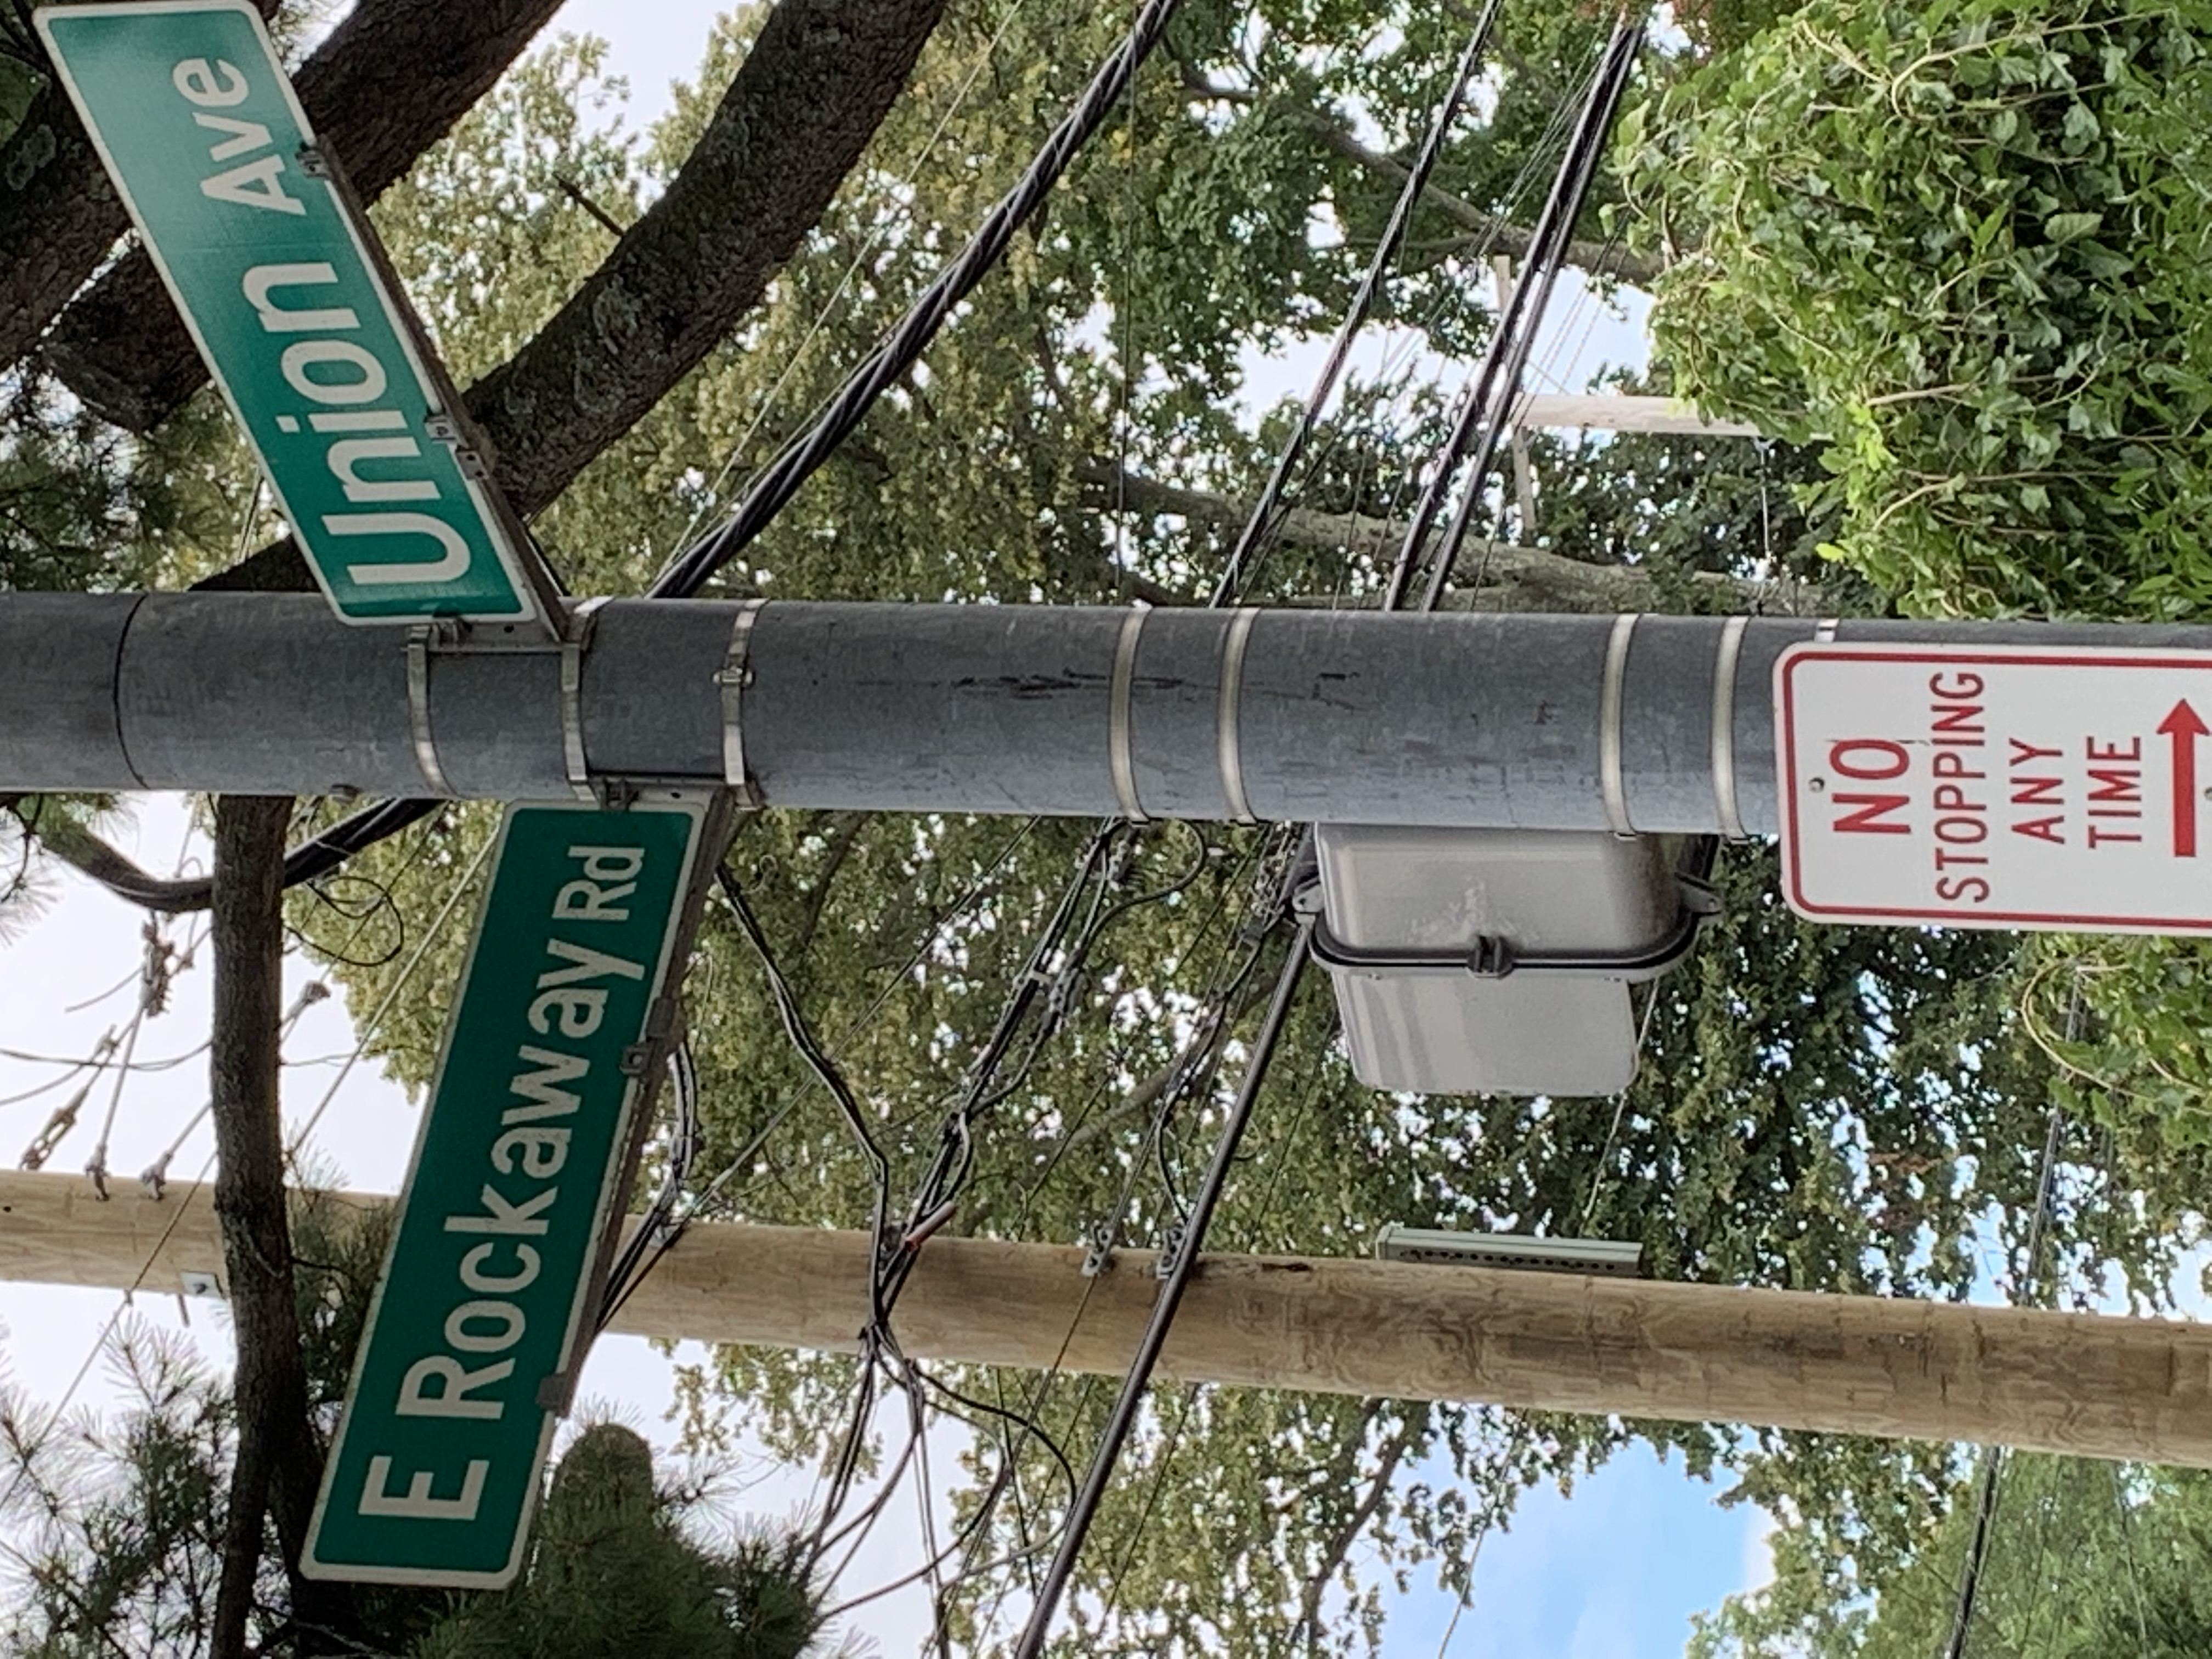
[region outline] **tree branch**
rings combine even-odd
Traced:
[[[308,1424],[306,1382],[300,1349],[278,1105],[283,929],[281,872],[292,805],[289,797],[230,797],[216,801],[211,939],[216,963],[210,1097],[218,1161],[213,1205],[221,1222],[236,1346],[234,1394],[238,1437],[210,1644],[216,1659],[243,1656],[263,1551],[264,1512],[273,1511],[301,1627],[341,1635],[354,1626],[349,1595],[341,1587],[305,1580],[297,1571],[320,1474],[320,1455]]]
[[[696,147],[673,182],[556,317],[513,357],[469,389],[464,401],[492,447],[494,477],[516,511],[527,516],[549,504],[586,465],[658,403],[755,306],[861,155],[909,74],[945,0],[781,0],[767,21]],[[313,587],[296,549],[287,538],[201,586],[306,592]]]
[[[1294,104],[1283,109],[1287,118],[1312,133],[1337,155],[1401,186],[1412,170],[1404,161],[1363,145],[1338,115]],[[1423,202],[1487,243],[1492,251],[1518,259],[1527,257],[1530,239],[1529,230],[1494,216],[1459,196],[1432,183],[1424,187]],[[1569,242],[1567,263],[1638,287],[1649,288],[1664,268],[1663,263],[1611,244],[1577,239]],[[1183,78],[1186,89],[1200,99],[1250,106],[1261,101],[1257,94],[1241,88],[1220,86],[1187,69]]]
[[[1540,549],[1496,542],[1464,544],[1453,575],[1469,584],[1477,579],[1504,609],[1574,612],[1625,611],[1650,609],[1658,600],[1654,574],[1635,566],[1593,564]],[[1117,504],[1136,512],[1175,516],[1224,529],[1242,528],[1250,505],[1216,494],[1165,483],[1122,471],[1102,457],[1078,469],[1095,507]],[[1287,543],[1331,553],[1358,548],[1395,550],[1407,529],[1401,521],[1294,509],[1282,516],[1278,533]],[[1759,580],[1708,572],[1689,572],[1686,579],[1732,609],[1787,613],[1820,609],[1822,592],[1801,585]]]
[[[1528,257],[1531,232],[1487,213],[1457,195],[1432,184],[1424,189],[1423,203],[1462,226],[1495,252],[1519,260]],[[1573,238],[1568,244],[1565,255],[1568,264],[1640,288],[1650,288],[1664,269],[1661,262],[1612,243]],[[1402,186],[1411,169],[1395,157],[1367,148],[1336,119],[1319,111],[1302,109],[1291,111],[1292,118],[1315,134],[1334,153]]]
[[[1412,1443],[1415,1426],[1410,1421],[1402,1425],[1383,1449],[1380,1462],[1360,1501],[1330,1541],[1316,1571],[1310,1577],[1303,1593],[1300,1626],[1307,1634],[1309,1652],[1318,1651],[1321,1633],[1320,1607],[1330,1580],[1340,1570],[1353,1544],[1374,1516],[1389,1492],[1397,1469]],[[1382,1401],[1370,1400],[1359,1424],[1360,1439],[1379,1414]]]
[[[319,138],[338,156],[363,201],[374,200],[483,96],[558,9],[559,0],[362,0],[300,70],[295,82]],[[95,414],[135,431],[145,432],[167,416],[207,380],[207,371],[143,248],[135,249],[69,307],[44,347],[43,362]],[[106,249],[123,227],[123,216],[94,163],[95,181],[112,211],[113,226],[94,255]],[[30,326],[34,333],[90,271],[89,263]],[[9,336],[0,325],[0,362],[13,357]],[[14,315],[0,291],[0,318]]]

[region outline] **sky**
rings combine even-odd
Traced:
[[[1715,1491],[1636,1446],[1577,1484],[1571,1499],[1546,1490],[1526,1496],[1510,1528],[1486,1542],[1468,1610],[1443,1648],[1456,1599],[1419,1570],[1405,1594],[1393,1594],[1385,1654],[1461,1659],[1671,1659],[1681,1651],[1691,1613],[1766,1576],[1763,1522],[1753,1511],[1719,1508]],[[65,872],[45,914],[0,948],[0,1099],[52,1080],[59,1068],[23,1056],[80,1057],[130,1012],[143,916]],[[313,1151],[348,1187],[396,1192],[415,1133],[415,1108],[371,1066],[343,1066],[356,1042],[347,1012],[336,998],[308,1008],[286,1047],[284,1113],[295,1128],[313,1117]],[[109,1161],[117,1204],[141,1204],[136,1175],[174,1142],[173,1177],[200,1175],[211,1144],[204,1126],[177,1140],[205,1100],[204,1042],[209,1025],[209,975],[204,950],[177,980],[170,1011],[148,1024],[136,1058],[178,1065],[132,1073],[114,1103]],[[0,1284],[0,1373],[35,1401],[96,1407],[117,1397],[97,1357],[100,1338],[121,1310],[115,1292]],[[633,93],[628,125],[636,131],[667,106],[670,82],[693,71],[717,6],[697,0],[570,0],[554,27],[603,36]],[[584,1414],[623,1419],[665,1446],[673,1445],[672,1365],[704,1358],[696,1344],[665,1357],[638,1339],[605,1338],[594,1346],[579,1393]],[[1535,389],[1577,390],[1598,363],[1641,361],[1640,308],[1612,317],[1563,283]],[[206,854],[179,797],[139,800],[115,838],[150,869],[190,869]],[[839,1589],[855,1595],[903,1576],[923,1559],[915,1500],[903,1497],[849,1566]],[[738,1509],[765,1518],[800,1514],[815,1490],[814,1471],[779,1468],[756,1446],[740,1447]],[[195,1342],[216,1363],[227,1363],[229,1334],[219,1304],[187,1303],[169,1286],[147,1286],[129,1314]],[[920,1652],[927,1597],[920,1586],[860,1608],[839,1626],[889,1656]],[[1318,350],[1248,362],[1247,406],[1302,394]],[[0,1158],[15,1159],[68,1090],[0,1107]],[[50,1170],[82,1171],[110,1106],[104,1083],[47,1164]],[[940,1479],[930,1506],[939,1526],[948,1513],[940,1473],[952,1466],[959,1439],[949,1432],[931,1449]],[[298,958],[287,964],[287,996],[295,996],[311,974]],[[1358,360],[1368,369],[1403,348],[1377,341]],[[183,945],[195,930],[179,924],[170,936]]]

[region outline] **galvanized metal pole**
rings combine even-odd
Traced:
[[[557,799],[596,784],[735,785],[764,804],[814,808],[1589,830],[1765,835],[1778,827],[1771,670],[1782,650],[1822,630],[1851,640],[2212,648],[2208,628],[1640,617],[615,600],[597,609],[586,639],[564,647],[520,649],[421,631],[344,626],[314,597],[186,593],[148,595],[0,594],[0,792],[72,787]]]

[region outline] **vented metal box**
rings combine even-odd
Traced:
[[[1606,834],[1321,825],[1316,835],[1324,916],[1329,933],[1346,945],[1380,950],[1473,951],[1486,937],[1522,951],[1630,952],[1661,937],[1675,921],[1680,898],[1657,839]],[[1626,1087],[1637,1071],[1637,1041],[1625,979],[1528,969],[1489,979],[1472,973],[1353,969],[1329,964],[1355,1075],[1375,1088],[1417,1092],[1602,1096]]]

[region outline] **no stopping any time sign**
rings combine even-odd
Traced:
[[[1815,921],[2175,933],[2212,932],[2212,652],[1832,643],[1792,647],[1774,670],[1784,893],[1794,909]]]

